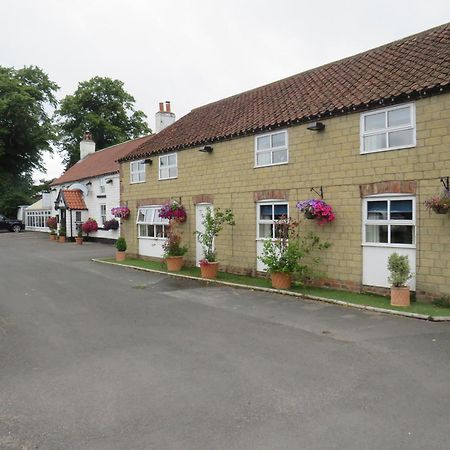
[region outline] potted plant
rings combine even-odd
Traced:
[[[235,226],[234,216],[230,208],[223,211],[218,209],[212,212],[211,208],[208,207],[202,221],[204,228],[203,232],[196,231],[198,240],[202,246],[204,258],[200,262],[201,273],[203,278],[212,279],[217,277],[218,268],[217,255],[214,249],[214,241],[226,224],[231,226]]]
[[[294,274],[298,274],[299,278],[303,280],[311,277],[312,273],[311,264],[319,264],[319,258],[314,258],[309,264],[305,263],[304,259],[315,250],[323,250],[331,245],[327,242],[322,243],[317,235],[311,232],[301,237],[298,231],[298,223],[289,218],[282,218],[275,223],[276,229],[276,239],[266,239],[263,244],[263,251],[262,256],[258,257],[265,265],[271,277],[272,287],[278,289],[289,289],[292,284],[292,278]]]
[[[180,271],[183,266],[183,255],[187,252],[188,248],[181,245],[181,235],[177,232],[176,225],[177,221],[171,220],[169,225],[166,229],[167,238],[164,244],[163,243],[164,256],[167,266],[168,271]]]
[[[77,245],[82,245],[83,243],[83,232],[81,227],[79,227],[77,233],[77,237],[76,235],[75,239]]]
[[[296,206],[300,211],[302,211],[307,219],[313,219],[317,220],[319,225],[321,225],[335,221],[335,215],[333,211],[333,208],[322,200],[312,199],[307,199],[309,200],[299,201]]]
[[[126,241],[124,237],[119,237],[116,242],[115,244],[116,248],[116,255],[115,257],[116,261],[124,261],[125,259],[127,246]]]
[[[164,204],[161,208],[159,214],[160,217],[171,221],[175,221],[179,223],[183,223],[186,221],[187,215],[185,208],[181,204],[174,200],[170,200],[170,201]]]
[[[63,226],[61,226],[59,232],[59,242],[64,243],[66,240],[66,228]]]
[[[46,224],[47,226],[50,230],[50,240],[56,240],[57,235],[56,232],[58,221],[57,223],[57,218],[53,216],[52,216],[48,218]]]
[[[111,212],[114,217],[126,220],[129,218],[130,214],[130,210],[128,207],[124,206],[120,206],[111,209]]]
[[[82,231],[89,237],[89,233],[94,232],[96,232],[98,229],[98,224],[96,220],[92,218],[88,218],[86,222],[84,222],[81,226]]]
[[[105,221],[103,225],[104,230],[108,231],[111,230],[117,230],[119,227],[119,222],[115,219],[110,219],[112,220]]]
[[[410,268],[408,256],[404,255],[400,255],[396,253],[392,253],[388,259],[388,269],[390,273],[388,280],[391,285],[391,305],[396,306],[410,306],[410,294],[409,287],[405,285],[412,276],[410,272]]]
[[[450,191],[446,189],[440,195],[432,197],[424,201],[425,208],[433,211],[437,214],[446,214],[450,209]]]

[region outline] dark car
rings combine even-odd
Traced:
[[[7,230],[11,232],[19,232],[25,229],[25,226],[21,220],[13,219],[9,219],[4,216],[4,215],[0,214],[0,230]]]

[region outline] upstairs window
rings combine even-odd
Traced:
[[[255,166],[259,167],[282,164],[286,164],[288,161],[288,143],[287,132],[285,129],[284,131],[271,133],[257,136],[255,138]]]
[[[416,146],[415,111],[415,104],[407,104],[361,114],[361,153],[366,153],[389,150],[411,147]]]
[[[137,216],[138,236],[140,238],[166,238],[166,228],[169,224],[169,220],[159,217],[160,206],[154,206],[150,207],[145,207],[139,208]]]
[[[177,166],[177,154],[176,153],[172,154],[164,155],[159,157],[159,179],[161,180],[168,179],[177,178],[178,173]]]
[[[100,178],[99,181],[99,194],[105,194],[106,190],[105,186],[105,178]]]
[[[141,161],[132,161],[130,164],[130,183],[140,183],[145,182],[145,164],[144,160],[139,160]]]

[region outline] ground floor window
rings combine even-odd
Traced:
[[[287,218],[289,213],[288,208],[288,203],[284,202],[276,202],[272,203],[260,203],[257,207],[257,239],[278,238],[279,236],[279,231],[275,223],[282,218]]]
[[[47,228],[47,220],[50,216],[52,211],[48,210],[43,210],[41,211],[27,211],[26,214],[26,225],[27,227],[38,228]]]
[[[415,246],[416,227],[415,220],[415,197],[379,197],[369,198],[364,200],[363,235],[363,244],[368,245],[375,245],[399,247],[400,246]]]
[[[159,217],[159,214],[161,206],[150,206],[148,207],[143,207],[139,208],[137,216],[138,236],[140,238],[166,238],[166,228],[169,224],[169,220]]]
[[[101,203],[100,208],[101,223],[103,226],[106,221],[106,204],[102,204]]]

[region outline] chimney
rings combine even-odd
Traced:
[[[96,144],[95,143],[92,139],[92,134],[88,131],[86,131],[83,136],[83,140],[81,141],[80,142],[80,159],[83,159],[90,154],[94,153],[96,148]]]
[[[176,119],[175,118],[175,114],[171,112],[171,108],[170,101],[166,101],[164,109],[164,102],[159,102],[159,111],[155,115],[155,132],[157,133],[161,131],[168,126],[174,123]]]

